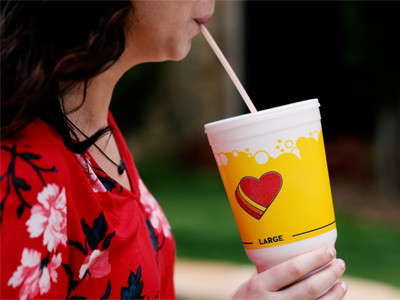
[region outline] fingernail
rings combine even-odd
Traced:
[[[347,283],[343,282],[341,284],[341,288],[342,288],[344,293],[346,293],[346,292],[348,288],[348,287]]]
[[[328,255],[332,258],[334,258],[334,252],[332,248],[328,248],[326,251]]]
[[[344,261],[342,260],[338,260],[338,262],[339,266],[343,269],[345,269],[346,266]]]

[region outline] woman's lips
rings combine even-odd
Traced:
[[[213,16],[206,16],[208,17],[196,18],[195,17],[195,21],[201,24],[204,24],[210,21],[212,17]]]

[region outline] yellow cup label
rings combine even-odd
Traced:
[[[301,137],[294,143],[290,140],[286,141],[278,140],[278,144],[282,144],[282,153],[275,158],[269,156],[266,151],[260,150],[253,154],[242,151],[223,152],[215,154],[221,175],[241,236],[245,249],[257,249],[277,246],[307,239],[329,231],[336,227],[322,132],[322,131],[309,137]]]

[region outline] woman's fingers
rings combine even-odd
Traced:
[[[342,300],[347,290],[347,285],[343,282],[338,281],[344,272],[345,268],[345,264],[343,260],[339,259],[335,259],[336,251],[331,247],[324,247],[312,251],[289,260],[259,274],[255,274],[246,282],[240,286],[230,298],[231,299],[312,299],[322,294],[321,300]]]
[[[347,292],[348,287],[346,282],[343,281],[339,281],[324,295],[320,298],[317,299],[320,300],[334,300],[343,299],[345,296]]]
[[[336,255],[336,251],[331,247],[323,247],[299,256],[272,268],[267,271],[260,274],[259,275],[268,277],[266,281],[267,289],[270,291],[278,291],[297,281],[299,279],[313,271],[326,265],[334,259]],[[273,273],[273,277],[269,275]]]
[[[340,291],[335,283],[343,274],[345,270],[345,264],[343,260],[339,259],[334,259],[328,266],[322,270],[303,280],[297,283],[282,291],[282,294],[285,295],[284,299],[292,299],[296,298],[301,299],[310,299],[320,295],[332,286],[335,287],[333,291],[331,290],[322,297],[328,297],[325,299],[343,299],[337,297],[344,293],[342,288]]]

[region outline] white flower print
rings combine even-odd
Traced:
[[[171,228],[160,206],[156,200],[153,196],[149,191],[141,179],[139,179],[140,200],[144,207],[146,212],[150,216],[150,220],[151,224],[158,232],[162,232],[165,237],[171,237]]]
[[[84,276],[87,270],[89,269],[90,275],[91,276],[95,278],[99,278],[103,277],[107,275],[111,272],[111,266],[108,260],[109,260],[109,251],[107,250],[101,251],[97,249],[95,250],[94,250],[90,256],[86,256],[84,263],[81,267],[79,273],[79,277],[81,280]]]
[[[15,288],[22,284],[19,293],[19,299],[24,300],[28,298],[34,298],[39,292],[42,295],[48,292],[51,287],[51,280],[56,283],[58,275],[56,269],[60,266],[62,261],[61,254],[53,255],[52,259],[50,263],[42,263],[41,257],[41,253],[33,249],[24,248],[22,253],[21,264],[13,274],[6,285],[14,287]]]
[[[79,154],[74,154],[82,168],[85,172],[88,180],[94,192],[106,192],[107,190],[96,175],[92,168],[92,167],[89,163],[89,159],[86,154],[84,158],[83,155]]]
[[[67,239],[67,220],[66,215],[67,213],[65,189],[63,188],[61,192],[57,184],[47,184],[39,194],[38,192],[37,199],[40,204],[35,204],[31,209],[31,218],[26,222],[28,232],[30,233],[30,238],[34,238],[39,237],[43,232],[43,245],[47,245],[48,251],[56,250],[59,244],[66,245]]]

